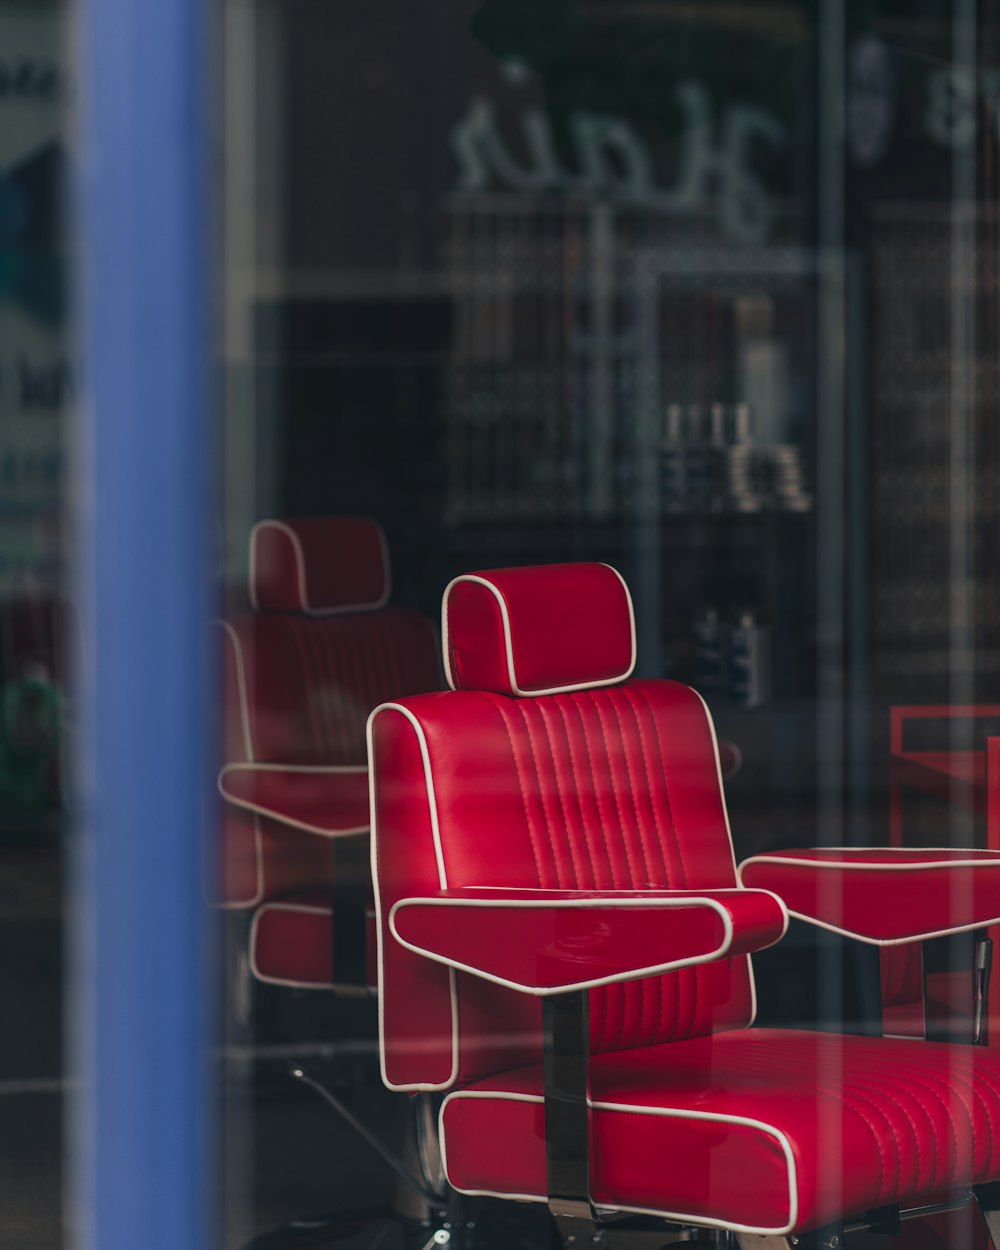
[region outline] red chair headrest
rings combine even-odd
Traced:
[[[481,571],[457,577],[446,587],[442,608],[442,627],[446,674],[452,689],[488,690],[505,694],[536,696],[610,685],[630,676],[637,656],[632,600],[622,576],[608,564],[571,563]]]
[[[271,518],[257,523],[250,534],[249,588],[252,607],[261,612],[293,612],[311,615],[328,615],[380,609],[389,600],[391,577],[388,552],[383,531],[377,523],[364,517],[318,517],[280,520]]]

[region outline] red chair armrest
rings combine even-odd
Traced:
[[[791,916],[873,945],[895,945],[982,927],[1000,920],[1000,852],[957,849],[940,850],[828,848],[767,853],[745,860],[739,870],[740,879],[746,887],[771,890],[784,900]]]
[[[227,802],[290,827],[327,837],[339,837],[367,832],[370,824],[367,768],[363,766],[339,767],[241,763],[227,765],[219,772],[218,789]]]
[[[644,977],[759,949],[777,942],[787,929],[788,917],[780,898],[761,890],[591,892],[468,888],[396,901],[389,914],[389,932],[405,947],[428,958],[522,992],[542,996]]]

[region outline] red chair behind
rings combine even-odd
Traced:
[[[250,537],[249,588],[253,612],[223,622],[224,762],[218,782],[224,801],[219,901],[223,907],[254,912],[250,938],[251,969],[258,979],[288,985],[326,987],[360,980],[356,956],[363,943],[357,902],[334,877],[334,846],[338,840],[367,834],[369,813],[364,727],[370,709],[387,698],[436,689],[441,684],[436,628],[416,610],[390,606],[391,572],[384,534],[375,522],[354,516],[261,521]],[[339,890],[340,914],[332,901]]]

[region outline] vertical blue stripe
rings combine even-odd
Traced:
[[[78,461],[79,545],[88,685],[85,716],[82,848],[79,856],[78,1055],[84,1087],[75,1137],[74,1176],[81,1245],[88,1250],[197,1250],[207,1244],[210,1120],[204,1071],[207,973],[200,844],[209,747],[206,656],[209,465],[207,215],[206,7],[202,0],[82,0],[77,44],[81,126],[80,190],[84,405]]]

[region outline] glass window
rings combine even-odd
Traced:
[[[249,529],[263,517],[368,516],[383,525],[392,559],[392,599],[436,619],[445,584],[468,570],[569,560],[605,560],[623,572],[635,599],[639,674],[692,683],[715,717],[737,858],[798,846],[994,846],[1000,826],[987,828],[986,741],[1000,722],[993,686],[997,640],[995,332],[995,13],[967,3],[770,4],[584,3],[575,0],[349,4],[234,2],[227,7],[226,571],[234,585],[246,578]],[[761,1021],[879,1032],[889,957],[797,923],[783,944],[757,961]],[[250,1045],[361,1047],[355,1098],[379,1109],[372,1014],[323,995],[286,996],[242,970],[244,993],[229,1022]],[[924,1020],[898,1005],[897,1030],[967,1037],[972,1026],[970,942],[968,937],[926,946],[931,992]],[[260,1162],[281,1138],[278,1095],[255,1119],[257,1162],[231,1166],[245,1184],[235,1222],[276,1203],[286,1183]],[[332,869],[363,885],[364,857]],[[246,932],[234,923],[229,941],[237,964]],[[294,1162],[300,1180],[318,1159]],[[249,1140],[234,1132],[233,1161]]]
[[[219,1109],[218,1243],[234,1250],[287,1223],[393,1247],[420,1229],[443,1182],[434,1099],[386,1089],[379,1047],[377,911],[370,871],[367,717],[376,705],[442,689],[441,595],[456,575],[581,560],[612,564],[633,595],[638,676],[693,685],[711,711],[736,860],[799,848],[1000,851],[1000,566],[995,555],[1000,463],[997,6],[968,0],[765,0],[226,0],[207,44],[209,177],[193,191],[216,247],[205,277],[214,386],[208,420],[220,453],[206,557],[217,574],[215,617],[204,628],[215,672],[203,723],[218,724],[202,879],[189,881],[219,939],[209,1102]],[[71,25],[88,7],[0,0],[0,982],[7,1021],[0,1044],[0,1243],[51,1247],[80,1240],[62,1184],[83,1054],[63,1042],[64,1017],[87,1006],[72,917],[87,910],[87,877],[70,869],[88,835],[71,781],[86,756],[88,618],[71,506],[90,498],[93,467],[77,456],[75,498],[67,466],[87,414],[75,342],[88,340],[68,272],[85,241],[66,152],[87,117]],[[896,948],[848,940],[841,902],[823,925],[795,918],[783,942],[755,957],[757,1023],[770,1027],[967,1042],[1000,1039],[1000,993],[988,989],[988,949],[1000,926],[949,924],[959,932]],[[536,1244],[542,1216],[484,1204],[482,1245]],[[939,1218],[937,1232],[955,1250],[972,1244],[968,1210]]]

